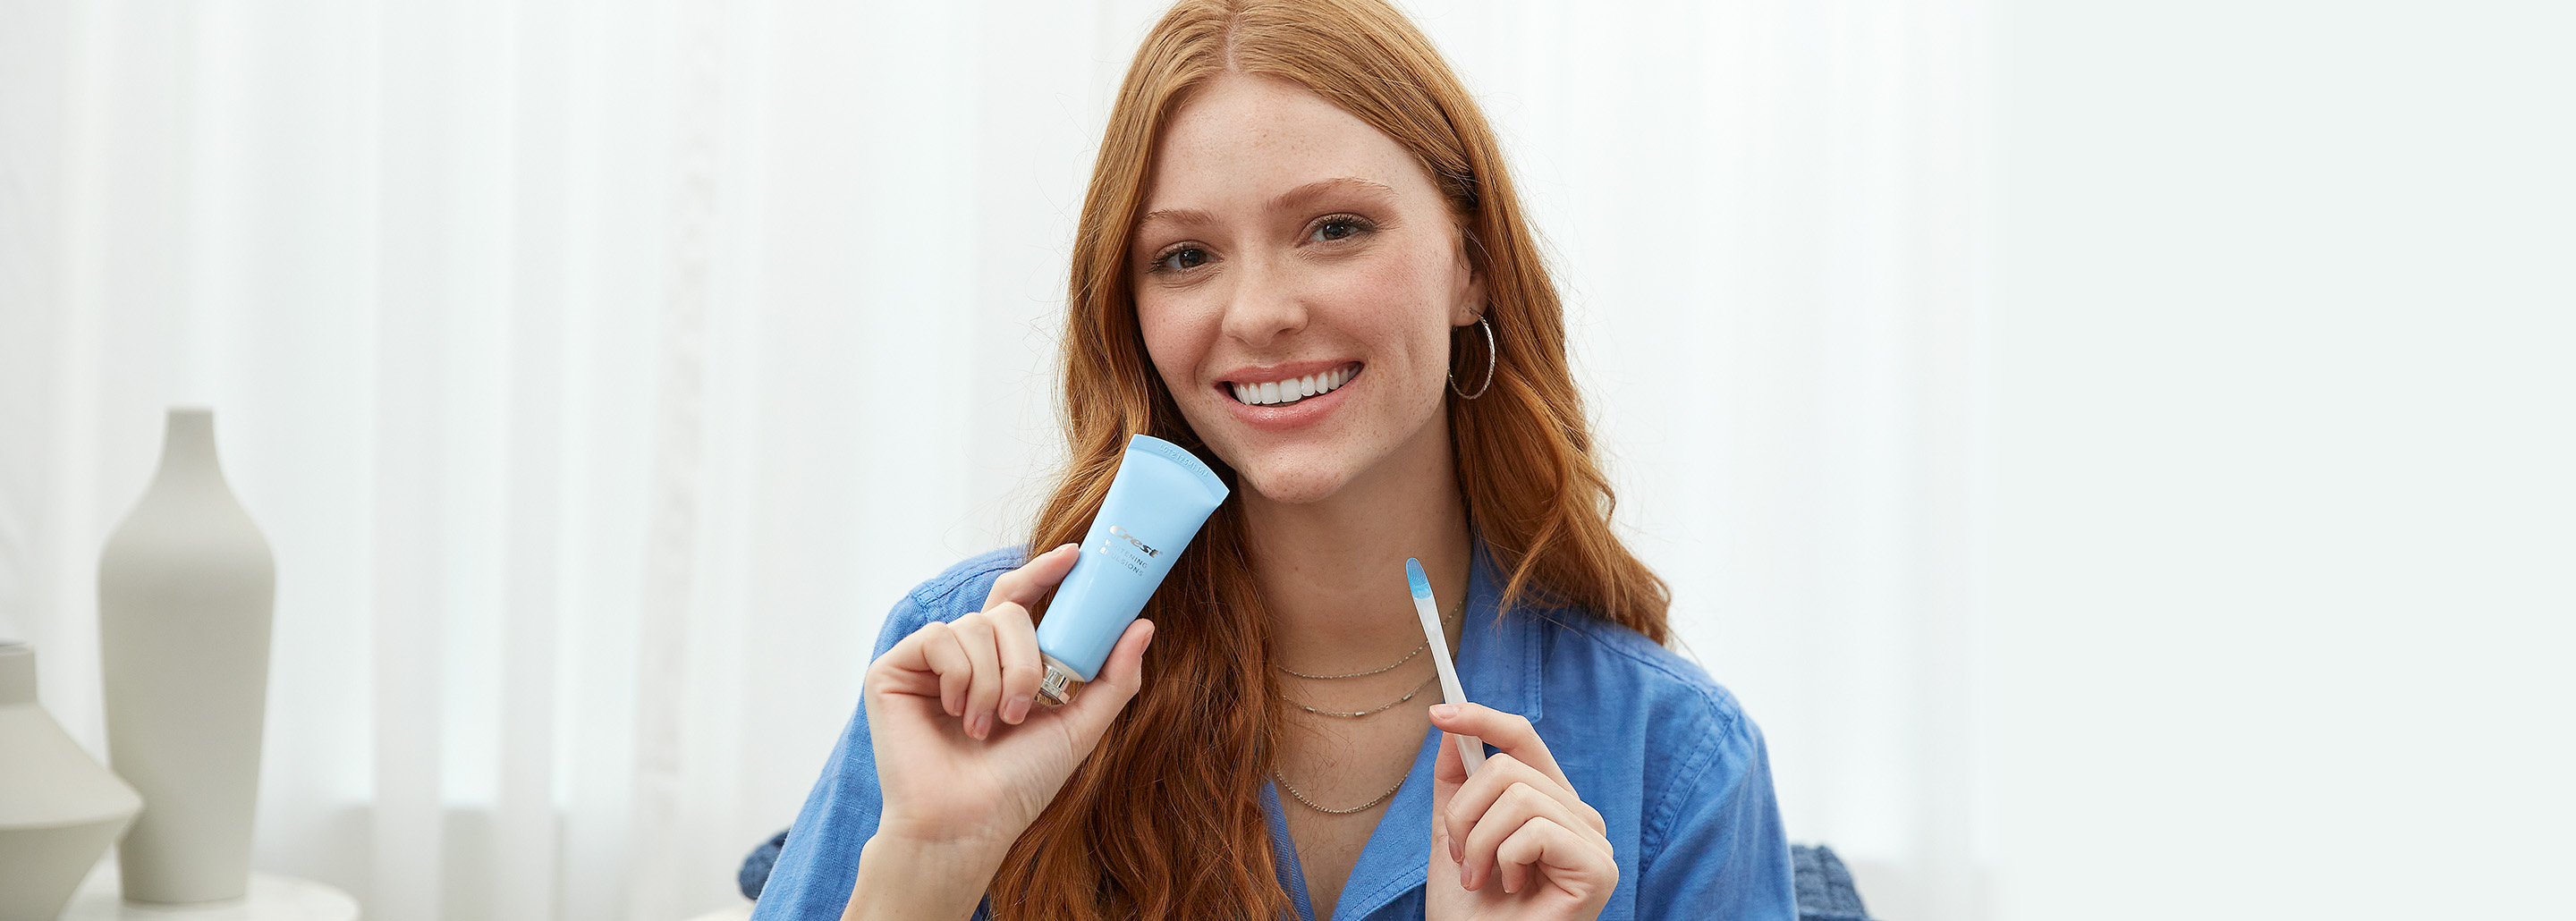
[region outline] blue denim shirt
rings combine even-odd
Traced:
[[[1496,618],[1500,581],[1490,560],[1480,552],[1473,563],[1457,667],[1469,699],[1529,718],[1582,798],[1603,815],[1621,879],[1601,918],[1792,920],[1796,918],[1790,853],[1776,807],[1763,737],[1733,698],[1700,668],[1633,631],[1575,611],[1521,607]],[[754,921],[831,921],[840,917],[853,885],[861,849],[876,828],[881,800],[863,705],[852,719],[796,819],[755,909]],[[1410,772],[1367,842],[1336,903],[1335,919],[1421,919],[1431,840],[1431,773],[1440,733],[1427,732]],[[1016,547],[971,558],[914,590],[888,616],[876,648],[878,655],[932,619],[952,620],[979,609],[993,582],[1025,557]],[[1315,921],[1275,788],[1263,790],[1282,885],[1294,899],[1299,921]]]

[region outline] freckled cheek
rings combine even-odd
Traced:
[[[1139,297],[1137,304],[1137,319],[1149,353],[1149,359],[1169,384],[1177,388],[1195,386],[1195,372],[1221,328],[1221,314],[1189,298],[1167,296]]]
[[[1313,278],[1312,303],[1329,314],[1331,323],[1345,334],[1369,343],[1374,372],[1391,377],[1400,374],[1417,377],[1438,363],[1441,338],[1445,334],[1446,310],[1429,278],[1405,259],[1388,259],[1337,268]],[[1435,368],[1428,373],[1445,373],[1445,368]]]

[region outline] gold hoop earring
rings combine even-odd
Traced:
[[[1499,355],[1495,340],[1489,325],[1484,317],[1479,316],[1478,325],[1483,332],[1488,345],[1489,359],[1483,382],[1475,393],[1469,394],[1460,389],[1453,370],[1448,376],[1448,384],[1454,393],[1466,400],[1473,400],[1479,398],[1491,387],[1495,367],[1499,364]]]

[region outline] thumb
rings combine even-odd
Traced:
[[[1067,705],[1086,738],[1096,741],[1110,722],[1142,687],[1142,657],[1155,632],[1155,626],[1151,620],[1139,619],[1130,624],[1110,653],[1096,681],[1085,686],[1073,702]]]

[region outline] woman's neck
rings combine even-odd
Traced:
[[[1337,673],[1376,666],[1423,642],[1409,592],[1403,563],[1409,557],[1421,560],[1443,612],[1465,596],[1472,549],[1466,517],[1443,430],[1425,446],[1390,456],[1322,501],[1298,504],[1271,502],[1250,489],[1243,493],[1255,575],[1262,588],[1280,664],[1295,670]]]

